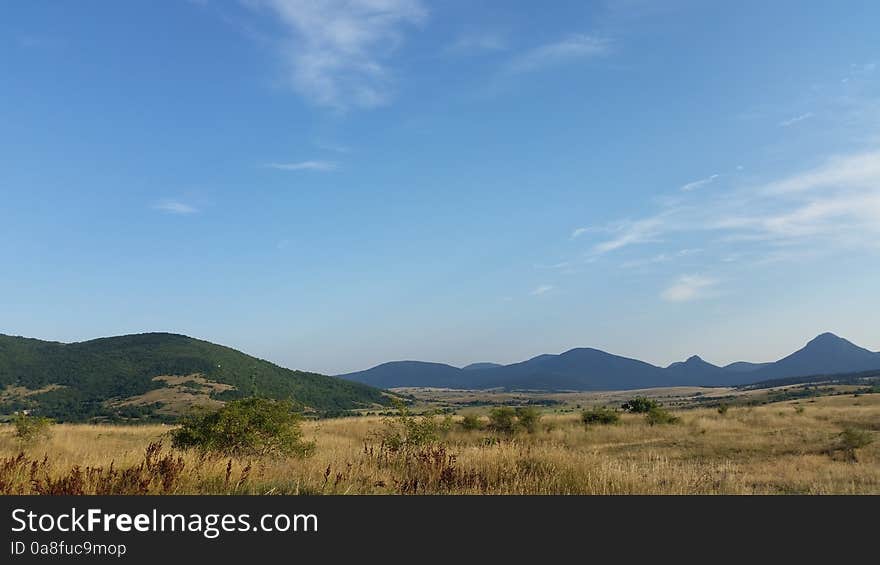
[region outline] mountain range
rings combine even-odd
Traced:
[[[720,368],[696,356],[662,367],[591,348],[576,348],[560,354],[545,354],[514,364],[476,363],[460,368],[445,364],[414,361],[392,361],[364,371],[335,377],[287,369],[227,347],[173,333],[148,333],[104,338],[68,344],[0,334],[0,418],[23,408],[62,421],[111,420],[173,420],[195,408],[220,406],[226,400],[257,394],[273,398],[292,400],[302,410],[322,415],[342,414],[353,409],[386,406],[391,398],[380,389],[421,386],[464,389],[615,390],[684,385],[716,386],[748,384],[783,378],[880,370],[880,355],[827,332],[818,336],[799,350],[773,363],[736,362]]]
[[[835,374],[880,369],[880,353],[867,350],[831,333],[824,333],[811,340],[801,349],[775,362],[762,363],[736,362],[722,367],[707,362],[695,355],[684,361],[661,367],[638,360],[611,354],[594,348],[575,348],[560,354],[544,354],[522,362],[506,365],[480,363],[461,368],[443,364],[414,361],[400,361],[385,363],[367,370],[345,374],[339,377],[383,388],[408,387],[433,387],[467,389],[485,389],[494,388],[544,390],[616,390],[671,386],[719,386],[747,384],[771,379],[826,374]]]
[[[182,335],[166,333],[147,333],[104,338],[68,344],[0,334],[0,415],[26,409],[62,421],[79,421],[97,419],[153,419],[170,420],[196,407],[220,406],[223,401],[256,394],[278,399],[291,399],[301,410],[324,414],[333,414],[357,408],[389,404],[390,400],[382,391],[366,385],[325,375],[287,369],[230,348]]]

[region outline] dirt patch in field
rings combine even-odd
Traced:
[[[208,380],[201,374],[189,375],[164,375],[155,377],[151,380],[164,383],[163,387],[151,390],[143,394],[131,397],[111,403],[115,406],[145,406],[158,403],[162,406],[156,412],[165,415],[177,415],[186,413],[195,408],[215,409],[223,406],[224,402],[211,397],[212,394],[235,390],[234,386]]]

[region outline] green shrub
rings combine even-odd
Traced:
[[[397,409],[396,415],[385,420],[383,429],[378,432],[378,440],[391,451],[402,451],[436,442],[439,438],[439,434],[443,429],[443,423],[438,424],[433,414],[414,416],[404,402],[395,399],[394,403]],[[447,422],[452,422],[451,417]]]
[[[50,419],[43,417],[29,415],[24,412],[18,412],[13,419],[13,424],[15,429],[14,435],[19,442],[24,445],[31,445],[40,441],[48,440],[52,434],[52,427],[54,424]]]
[[[511,434],[515,432],[516,426],[515,418],[516,414],[515,410],[509,407],[494,407],[489,414],[489,423],[488,428],[492,431],[498,433]]]
[[[438,431],[443,434],[447,434],[452,431],[455,425],[455,421],[452,414],[445,414],[438,424]]]
[[[599,424],[604,425],[615,424],[619,422],[619,414],[614,410],[603,407],[595,407],[591,409],[583,411],[581,415],[581,419],[585,425]]]
[[[673,424],[678,423],[680,419],[669,412],[657,406],[650,409],[646,414],[646,420],[648,424],[652,426],[656,425]]]
[[[722,416],[726,414],[729,410],[729,406],[725,403],[722,403],[718,405],[717,410],[718,414],[722,415]]]
[[[643,397],[635,397],[622,405],[622,409],[627,412],[634,413],[649,413],[651,409],[660,408],[656,401]]]
[[[856,450],[865,447],[870,444],[875,440],[868,431],[847,426],[839,436],[839,449],[841,449],[850,461],[857,462],[857,457]]]
[[[481,420],[477,415],[473,414],[466,414],[460,423],[461,428],[466,431],[470,431],[479,430],[483,428],[483,424]]]
[[[538,425],[541,419],[541,414],[535,407],[521,407],[516,409],[517,427],[531,434],[535,433],[538,429]]]
[[[301,417],[292,411],[292,402],[253,397],[229,402],[217,411],[193,415],[183,419],[180,427],[171,433],[173,446],[179,448],[194,448],[207,452],[214,452],[235,456],[307,456],[314,450],[314,443],[303,441],[300,425]]]
[[[490,411],[488,428],[493,432],[505,434],[512,434],[518,431],[524,431],[530,433],[536,433],[541,417],[540,411],[533,407],[522,407],[515,409],[503,406],[494,408]]]

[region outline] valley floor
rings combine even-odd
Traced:
[[[52,437],[22,453],[9,425],[0,426],[0,493],[92,493],[96,492],[298,494],[436,493],[463,494],[692,494],[865,493],[880,494],[880,399],[878,394],[844,394],[750,406],[733,406],[724,414],[711,407],[675,410],[679,424],[649,426],[642,415],[624,414],[618,424],[583,426],[577,412],[546,411],[536,433],[501,437],[484,430],[465,431],[456,425],[434,444],[403,452],[393,452],[382,446],[376,434],[383,428],[383,417],[372,416],[305,422],[305,435],[316,442],[315,454],[304,459],[242,461],[168,449],[168,426],[56,425]],[[866,444],[848,450],[844,430],[855,430]],[[145,452],[152,442],[162,442],[162,447],[153,446],[145,462]]]

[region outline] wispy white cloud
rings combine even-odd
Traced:
[[[767,184],[764,188],[765,193],[784,193],[803,192],[818,189],[828,189],[835,190],[847,188],[863,190],[877,189],[880,184],[880,150],[832,157],[823,164],[815,168],[789,176],[778,181]]]
[[[577,60],[587,59],[607,54],[610,50],[610,43],[606,39],[580,34],[567,37],[560,41],[543,45],[532,49],[516,57],[509,63],[508,70],[513,73],[524,73],[537,71],[552,66]]]
[[[367,108],[386,104],[390,99],[393,80],[386,62],[401,43],[406,29],[424,21],[428,12],[420,0],[248,0],[246,4],[253,7],[267,7],[283,24],[285,35],[278,45],[289,68],[289,79],[292,86],[304,96],[316,104],[342,110],[354,107]]]
[[[664,213],[656,216],[634,221],[624,221],[606,230],[616,234],[611,238],[596,244],[592,248],[593,253],[599,255],[614,251],[630,245],[649,242],[657,242],[665,229],[666,221],[664,217],[668,213]]]
[[[675,259],[695,254],[701,252],[701,249],[682,249],[674,253],[660,253],[646,258],[627,261],[620,265],[621,268],[634,268],[663,263],[666,263]]]
[[[756,240],[787,240],[791,243],[797,243],[809,238],[819,238],[830,244],[873,241],[880,232],[880,150],[834,157],[827,160],[823,165],[761,185],[741,189],[733,193],[712,197],[667,215],[667,220],[658,231],[693,231],[702,230],[729,232],[729,237]]]
[[[554,289],[553,285],[545,284],[537,287],[529,293],[533,296],[538,296],[543,295],[549,292]]]
[[[620,267],[625,269],[642,267],[655,264],[665,263],[673,259],[668,253],[661,253],[650,257],[628,261],[621,263]]]
[[[313,161],[308,161],[285,163],[267,163],[263,165],[266,168],[289,171],[310,171],[327,172],[335,170],[338,168],[338,163],[327,161]]]
[[[561,261],[556,263],[546,264],[536,264],[535,267],[536,269],[549,270],[553,270],[566,269],[572,266],[572,261]]]
[[[723,256],[744,257],[740,252],[747,249],[753,264],[762,257],[772,257],[774,262],[789,259],[798,261],[843,249],[880,249],[880,151],[869,151],[834,157],[815,167],[769,182],[713,192],[691,191],[677,197],[661,200],[660,211],[643,218],[612,223],[598,232],[605,235],[589,249],[588,256],[599,257],[628,247],[671,240],[685,241],[689,238],[698,238],[700,242],[716,245]],[[670,258],[661,254],[650,257],[662,263]],[[638,266],[646,260],[630,260],[629,264]]]
[[[570,235],[570,239],[576,239],[583,235],[592,231],[596,231],[595,228],[585,227],[580,227],[573,230]]]
[[[716,180],[720,175],[718,174],[713,174],[708,177],[694,181],[688,183],[680,187],[680,190],[686,192],[697,190],[704,187],[709,184]]]
[[[815,115],[811,112],[805,113],[780,122],[779,125],[782,127],[789,127],[794,125],[798,123],[810,119]]]
[[[163,199],[156,203],[153,207],[157,210],[167,213],[177,215],[190,215],[200,212],[197,208],[191,205],[175,199]]]
[[[702,253],[704,249],[698,248],[686,248],[679,250],[676,254],[676,256],[681,257]]]
[[[671,285],[662,292],[661,296],[664,300],[672,302],[685,302],[707,297],[711,288],[717,285],[718,281],[712,278],[699,275],[682,275]]]

